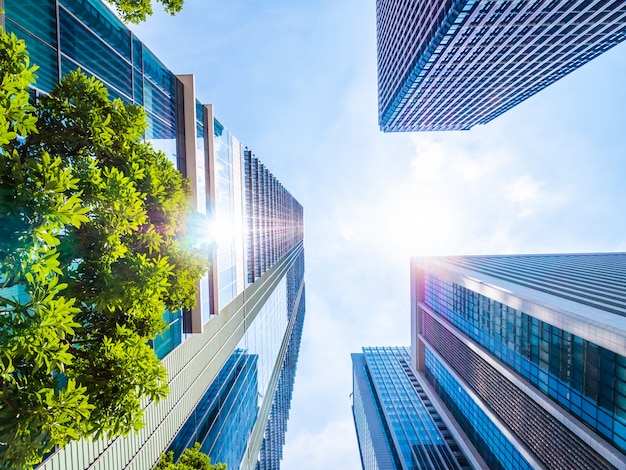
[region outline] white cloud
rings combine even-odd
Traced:
[[[317,470],[340,469],[360,469],[360,461],[358,455],[358,448],[353,420],[330,420],[324,428],[316,431],[303,432],[296,436],[289,437],[284,450],[284,459],[281,465],[281,470]]]
[[[523,218],[531,215],[540,210],[542,205],[545,201],[544,183],[534,180],[527,176],[522,176],[510,182],[506,191],[506,199],[518,207],[518,217]]]
[[[415,147],[416,155],[415,159],[411,162],[414,181],[418,184],[435,184],[441,181],[446,161],[445,155],[441,144],[433,141],[414,138],[412,140]]]

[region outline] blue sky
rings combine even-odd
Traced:
[[[350,407],[351,379],[350,352],[358,352],[362,346],[409,345],[409,258],[413,255],[480,254],[602,251],[626,251],[625,127],[626,117],[626,44],[618,46],[485,126],[464,132],[396,134],[381,134],[377,128],[375,2],[351,0],[242,1],[186,0],[184,10],[174,18],[158,12],[135,32],[173,72],[196,74],[197,94],[203,102],[215,104],[216,116],[272,170],[306,209],[307,314],[283,462],[283,470],[358,469],[360,465]]]

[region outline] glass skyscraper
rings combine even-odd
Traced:
[[[412,261],[412,348],[411,366],[441,400],[490,468],[503,469],[538,468],[555,469],[626,469],[626,253],[590,254],[484,256],[417,258]]]
[[[425,470],[468,470],[474,468],[486,468],[480,458],[467,444],[462,443],[465,451],[461,447],[449,429],[450,419],[436,410],[432,400],[426,392],[420,379],[415,375],[410,366],[411,358],[409,348],[394,347],[364,348],[362,354],[352,354],[353,372],[353,411],[363,470],[402,470],[406,469]]]
[[[626,37],[626,3],[621,0],[376,0],[377,15],[379,124],[382,131],[424,131],[463,130],[488,122],[620,42]]]
[[[172,450],[178,456],[198,440],[214,462],[225,462],[230,469],[278,468],[294,378],[304,315],[304,293],[303,208],[261,161],[214,116],[213,107],[202,103],[195,95],[195,76],[173,74],[100,0],[2,0],[5,14],[0,16],[4,29],[25,40],[32,64],[39,66],[32,94],[48,93],[63,75],[78,68],[105,83],[112,97],[144,107],[149,121],[145,139],[164,152],[177,169],[191,180],[192,206],[212,222],[206,233],[216,241],[209,272],[198,284],[195,308],[190,311],[163,312],[170,329],[153,341],[154,350],[168,370],[169,397],[157,403],[145,403],[145,426],[138,434],[114,439],[74,442],[48,456],[40,467],[44,469],[149,469],[155,465],[163,451]],[[270,468],[265,463],[272,457]]]

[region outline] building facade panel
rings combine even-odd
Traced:
[[[280,468],[280,463],[282,459],[290,407],[294,386],[297,365],[304,322],[305,308],[305,296],[303,290],[299,297],[297,295],[288,297],[288,312],[296,317],[281,371],[276,391],[273,398],[272,406],[261,445],[259,459],[256,470],[271,470]],[[289,283],[290,278],[299,277],[298,271],[303,272],[303,266],[294,265],[287,278]],[[293,291],[293,287],[288,285],[287,292]],[[293,302],[290,302],[290,297],[295,297]],[[295,301],[298,301],[296,309]]]
[[[461,426],[476,448],[481,449],[481,453],[490,469],[530,470],[534,468],[524,457],[510,440],[468,393],[458,380],[451,374],[449,369],[438,358],[431,349],[427,349],[425,358],[426,368],[426,377],[434,386],[436,391]]]
[[[460,130],[486,123],[617,44],[626,38],[626,7],[621,0],[593,0],[582,2],[567,0],[456,0],[424,2],[377,0],[379,101],[379,123],[383,131]]]
[[[460,286],[443,281],[427,273],[425,281],[425,304],[449,321],[496,357],[570,412],[582,420],[620,449],[625,452],[623,419],[626,415],[625,400],[622,393],[626,392],[626,358],[575,335]]]
[[[447,428],[410,366],[410,348],[363,348],[363,354],[353,354],[354,393],[353,410],[362,460],[363,469],[466,469],[475,468],[467,458]]]
[[[413,260],[412,281],[415,297],[413,304],[413,367],[425,374],[475,444],[485,439],[484,416],[467,417],[466,409],[481,409],[505,439],[483,455],[487,461],[499,460],[501,468],[518,468],[509,450],[500,454],[496,450],[516,447],[530,466],[550,468],[626,468],[626,414],[623,409],[626,387],[624,366],[626,359],[621,353],[621,343],[626,336],[626,320],[622,313],[626,263],[626,254],[618,253],[592,254],[531,255],[425,258]],[[601,337],[602,322],[612,340],[597,344],[594,339]],[[481,452],[490,447],[476,444]],[[576,332],[568,331],[568,325],[576,326]],[[464,395],[471,396],[471,407]]]

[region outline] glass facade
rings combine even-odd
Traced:
[[[424,303],[491,353],[505,365],[521,375],[539,390],[585,423],[622,451],[626,451],[626,358],[501,303],[453,283],[447,282],[426,272],[424,282]]]
[[[294,304],[290,304],[288,297],[288,311],[297,316],[291,335],[281,370],[268,421],[265,428],[264,436],[261,446],[259,460],[256,470],[272,470],[279,469],[283,454],[283,447],[285,443],[285,435],[294,385],[305,314],[305,298],[303,290],[297,310],[293,310]],[[289,273],[288,279],[298,276],[297,272],[303,270],[303,264],[299,262]],[[288,295],[290,289],[288,284]]]
[[[585,434],[584,426],[578,429],[571,423],[563,422],[555,417],[554,407],[543,408],[548,400],[539,399],[534,395],[529,395],[512,380],[469,345],[456,335],[462,335],[443,318],[423,311],[422,321],[423,337],[428,342],[425,346],[437,352],[450,371],[454,371],[459,381],[463,381],[467,390],[471,390],[476,403],[481,409],[491,411],[490,417],[494,422],[511,440],[533,466],[547,469],[582,468],[610,470],[613,466],[606,456],[605,447],[592,446],[591,433]]]
[[[304,238],[303,208],[255,155],[244,147],[216,118],[214,123],[215,180],[214,223],[216,232],[219,297],[220,309],[224,307],[247,286],[256,280]]]
[[[196,441],[202,443],[202,451],[211,456],[214,463],[227,462],[230,468],[236,468],[245,451],[250,433],[255,422],[258,410],[257,402],[258,384],[257,364],[258,356],[237,348],[231,355],[222,369],[170,445],[168,451],[174,451],[175,460],[179,458],[185,448],[193,446]]]
[[[246,237],[245,244],[247,284],[252,283],[264,273],[296,244],[303,239],[304,232],[303,213],[303,208],[297,201],[250,150],[244,150],[244,169],[246,212]]]
[[[44,91],[50,91],[58,81],[59,71],[56,11],[55,2],[43,2],[36,0],[25,0],[21,1],[4,1],[5,19],[5,31],[14,33],[18,37],[25,40],[29,51],[31,64],[39,65],[37,87]]]
[[[435,387],[437,393],[454,416],[476,448],[481,449],[481,454],[491,470],[507,469],[512,470],[532,470],[532,466],[525,460],[516,448],[492,422],[481,408],[467,393],[431,351],[427,347],[425,357],[427,378]]]
[[[191,447],[197,441],[202,443],[202,450],[210,456],[213,462],[226,462],[231,469],[239,468],[261,409],[265,401],[272,403],[272,412],[266,428],[265,451],[260,454],[269,462],[279,462],[293,384],[304,317],[304,295],[298,296],[298,304],[289,301],[293,296],[291,289],[295,288],[297,295],[303,283],[304,267],[304,256],[302,252],[270,295],[224,366],[171,444],[168,450],[174,451],[177,459],[186,447]],[[282,365],[276,389],[270,387],[275,367],[279,360]],[[290,335],[286,353],[281,358],[281,349],[286,334]],[[271,424],[281,423],[283,433],[272,433]],[[290,322],[293,313],[296,317]],[[287,282],[297,279],[296,283]],[[268,454],[270,448],[274,454]]]
[[[243,200],[241,171],[242,165],[242,148],[240,142],[215,118],[214,123],[215,169],[215,208],[214,219],[216,234],[219,295],[219,305],[220,309],[226,305],[239,293],[245,288],[242,281],[244,274],[243,243],[244,220],[243,215]]]
[[[367,435],[363,422],[377,426],[377,422],[381,422],[387,439],[382,450],[391,449],[394,463],[387,468],[436,469],[470,469],[470,465],[449,432],[410,368],[410,350],[406,348],[363,348],[364,367],[359,367],[353,357],[354,374],[364,374],[368,386],[355,392],[360,403],[355,410],[355,420],[360,443],[368,444],[361,452],[364,468],[386,468],[373,457],[378,453],[371,435]],[[364,411],[363,398],[364,393],[372,393],[375,410]]]
[[[177,165],[175,89],[176,77],[126,27],[100,0],[59,0],[58,5],[58,21],[54,2],[45,2],[41,0],[5,0],[5,29],[26,41],[32,63],[40,67],[36,73],[39,77],[34,86],[41,92],[50,92],[61,76],[79,68],[88,75],[96,77],[106,85],[112,98],[120,98],[128,103],[143,105],[147,113],[148,125],[146,137],[157,148],[161,150]]]
[[[365,372],[366,364],[362,354],[352,354],[353,374],[353,404],[352,408],[363,470],[394,470],[401,467],[400,459],[392,443],[391,431],[384,421],[382,413],[374,397],[374,392]]]
[[[626,290],[626,253],[594,253],[584,254],[478,256],[418,258],[412,261],[413,310],[415,367],[425,375],[491,468],[522,468],[526,465],[550,469],[575,468],[611,469],[626,467],[624,395],[626,390],[626,328],[623,321]]]
[[[420,131],[468,129],[477,124],[486,123],[617,44],[626,38],[626,6],[622,0],[597,0],[560,2],[551,0],[508,0],[504,1],[482,0],[429,0],[417,2],[409,0],[377,0],[378,81],[379,85],[379,123],[382,131]]]

